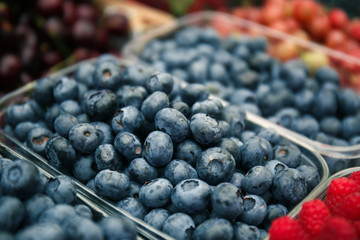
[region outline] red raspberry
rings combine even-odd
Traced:
[[[279,218],[278,218],[272,222],[272,224],[269,230],[270,240],[290,240],[288,239],[297,240],[304,240],[308,239],[306,234],[297,220],[293,219],[288,216],[284,216]]]
[[[357,183],[358,187],[358,191],[360,191],[360,171],[358,171],[353,173],[347,178],[350,179]]]
[[[353,227],[355,230],[357,234],[359,240],[360,238],[360,220],[358,221],[353,222]]]
[[[352,226],[350,222],[345,219],[337,217],[332,217],[328,219],[328,220],[325,224],[322,230],[317,239],[318,240],[338,240],[342,239],[351,240],[355,240],[357,239],[357,235],[355,230]]]
[[[343,198],[349,194],[357,191],[357,185],[354,181],[344,177],[343,177],[332,180],[327,191],[324,201],[328,208],[332,214],[338,203],[340,203],[343,199]]]
[[[360,220],[360,192],[355,192],[351,194],[350,194],[342,199],[342,200],[337,206],[334,210],[333,215],[345,218],[345,219],[354,221],[356,220]]]
[[[299,214],[298,220],[300,224],[306,233],[312,238],[314,238],[318,236],[327,220],[330,218],[330,214],[325,204],[325,203],[318,199],[316,199],[304,203],[302,206],[301,212]]]

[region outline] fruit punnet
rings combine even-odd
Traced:
[[[351,174],[348,178],[343,177],[332,180],[328,188],[324,199],[316,199],[305,202],[302,207],[297,219],[292,219],[287,216],[278,218],[273,222],[269,230],[270,240],[293,239],[306,239],[310,240],[314,239],[358,239],[360,235],[359,229],[360,215],[360,176],[360,170]]]
[[[26,139],[25,144],[34,149],[43,149],[43,154],[52,164],[76,178],[104,198],[160,230],[180,239],[201,238],[215,234],[219,237],[228,238],[253,230],[256,237],[263,236],[274,218],[287,214],[320,180],[318,169],[309,165],[300,171],[295,168],[303,166],[299,160],[301,153],[299,149],[272,131],[245,124],[245,115],[243,109],[247,109],[246,104],[223,106],[219,100],[209,99],[208,86],[198,83],[191,83],[184,89],[179,78],[149,66],[122,66],[112,55],[101,56],[91,67],[88,63],[77,66],[76,74],[89,69],[94,69],[86,81],[78,81],[79,74],[51,79],[40,79],[36,85],[33,99],[25,103],[9,106],[5,113],[7,122],[5,129],[9,134]],[[209,44],[220,45],[220,39],[208,28],[200,37]],[[257,39],[252,44],[252,49],[264,49],[264,42]],[[254,71],[240,81],[253,82],[253,74],[259,75]],[[98,78],[101,84],[95,84],[90,78]],[[62,90],[70,87],[74,91],[70,93]],[[79,224],[75,219],[66,224]],[[204,47],[201,51],[212,56]],[[230,228],[231,224],[236,224],[236,229]],[[50,187],[48,192],[55,196]],[[20,129],[28,130],[26,135]],[[219,230],[217,223],[224,227]],[[65,87],[64,82],[72,83]],[[294,193],[288,196],[287,191]],[[218,58],[225,62],[226,58]],[[111,83],[116,79],[117,84]]]
[[[110,236],[116,239],[136,239],[137,234],[135,224],[125,218],[114,216],[106,218],[100,218],[87,206],[76,201],[77,188],[71,177],[60,175],[53,179],[49,179],[44,175],[31,163],[27,161],[19,159],[10,160],[6,158],[0,157],[0,173],[1,177],[0,186],[0,239],[57,239],[61,240],[66,239],[96,239],[100,240]],[[103,225],[112,222],[111,226]]]
[[[187,26],[172,34],[148,42],[139,55],[140,59],[162,71],[166,71],[190,83],[189,88],[202,82],[209,89],[210,93],[240,106],[244,109],[267,118],[272,121],[322,143],[340,146],[359,144],[360,128],[358,123],[360,110],[360,97],[353,89],[340,87],[340,78],[337,71],[328,66],[319,67],[314,73],[303,61],[314,59],[316,55],[304,55],[302,59],[293,59],[283,63],[269,55],[266,38],[230,35],[223,40],[215,29],[208,27]],[[326,158],[331,172],[336,172],[346,167],[348,162],[338,159]],[[217,105],[200,107],[207,113],[216,114]],[[198,111],[198,104],[194,104],[191,111]],[[193,100],[184,98],[185,103],[191,104]],[[233,127],[231,131],[237,131]]]

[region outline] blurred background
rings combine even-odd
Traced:
[[[360,19],[360,5],[357,1],[325,0],[320,1],[310,0],[167,0],[49,0],[6,1],[0,1],[0,95],[5,93],[26,83],[38,78],[51,71],[55,71],[78,61],[98,56],[103,53],[110,53],[120,56],[123,45],[135,35],[172,20],[174,18],[198,11],[209,10],[226,12],[238,17],[253,21],[306,40],[313,41],[334,49],[356,57],[360,57]],[[351,71],[360,71],[356,68]]]

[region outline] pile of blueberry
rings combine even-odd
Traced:
[[[47,158],[49,163],[84,183],[96,193],[149,224],[178,239],[234,239],[241,239],[253,236],[257,239],[265,236],[272,220],[285,214],[305,197],[321,180],[316,167],[303,164],[304,156],[298,147],[282,138],[271,129],[262,129],[245,122],[244,105],[223,105],[220,100],[209,98],[210,92],[204,84],[191,83],[184,87],[180,79],[165,72],[155,71],[153,67],[136,65],[126,66],[110,55],[103,55],[94,63],[84,63],[77,68],[73,75],[54,78],[43,78],[37,82],[32,99],[24,103],[11,105],[5,110],[6,131],[25,143],[33,151]]]
[[[140,54],[140,59],[162,71],[166,71],[188,82],[205,84],[212,93],[234,104],[241,105],[243,109],[265,117],[285,127],[300,133],[317,141],[331,145],[344,146],[360,144],[360,98],[352,89],[346,88],[341,89],[338,73],[330,67],[322,67],[317,69],[315,73],[311,73],[308,67],[300,60],[293,60],[283,63],[267,54],[267,40],[261,37],[252,38],[245,36],[237,36],[231,35],[223,40],[213,28],[187,27],[164,39],[156,39],[149,42]],[[347,160],[326,158],[331,172],[336,172],[347,167]]]
[[[25,240],[37,239],[42,240],[55,240],[90,239],[94,240],[111,239],[136,239],[137,233],[134,223],[124,218],[115,216],[104,218],[93,213],[89,207],[78,202],[76,198],[76,186],[70,177],[64,175],[60,175],[53,179],[49,179],[44,175],[31,163],[27,161],[19,159],[12,160],[8,158],[0,157],[0,239],[12,240],[10,239]]]

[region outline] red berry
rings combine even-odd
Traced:
[[[293,219],[288,216],[284,216],[279,218],[278,218],[272,222],[272,224],[269,230],[270,240],[290,240],[288,239],[297,240],[304,240],[308,239],[306,234],[297,220]]]
[[[329,186],[328,190],[325,197],[324,201],[328,208],[331,213],[336,209],[337,204],[341,202],[345,196],[349,194],[357,191],[357,184],[353,181],[347,178],[343,177],[335,179],[334,179]]]
[[[360,220],[360,192],[355,192],[351,194],[344,197],[342,201],[339,203],[334,211],[334,215],[337,216],[345,218],[349,220]]]
[[[91,44],[95,36],[95,32],[96,30],[94,24],[88,21],[82,20],[78,20],[73,26],[72,31],[72,35],[74,39],[77,43],[87,45]]]
[[[63,1],[61,0],[37,0],[37,8],[40,13],[46,16],[50,16],[58,14],[62,9],[62,5]]]
[[[359,190],[360,192],[360,171],[358,171],[353,173],[347,178],[350,179],[357,183]]]
[[[93,5],[87,4],[81,4],[77,6],[77,18],[85,20],[90,21],[92,22],[97,20],[97,16],[98,14],[96,9]]]
[[[332,27],[340,29],[343,29],[347,25],[349,20],[347,15],[346,12],[341,9],[337,8],[335,8],[329,12],[329,19],[332,26]]]
[[[326,221],[330,218],[330,214],[325,204],[321,200],[317,199],[303,203],[301,211],[299,214],[298,220],[304,230],[310,237],[314,238],[318,236],[322,229]]]
[[[325,224],[317,240],[338,240],[342,239],[351,240],[356,240],[357,238],[356,232],[355,230],[350,223],[350,222],[342,218],[336,217],[332,217],[328,219],[328,220]]]
[[[360,238],[360,220],[353,222],[353,227],[355,230],[357,234],[358,238]]]

